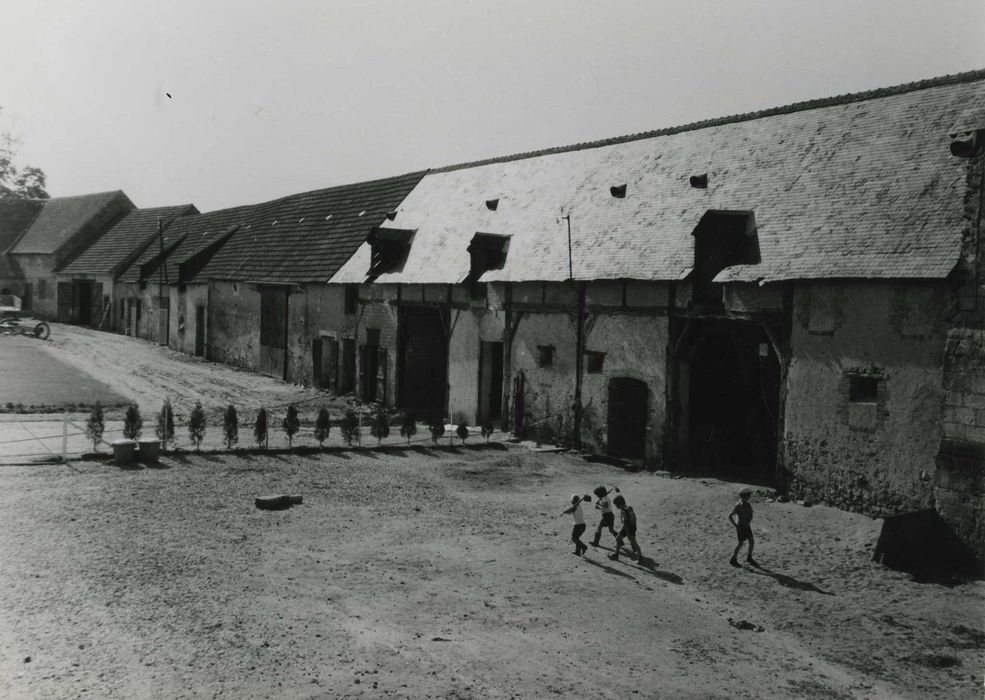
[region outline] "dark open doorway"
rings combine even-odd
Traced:
[[[260,355],[259,372],[281,379],[286,379],[287,365],[286,349],[287,344],[288,289],[275,287],[260,287]]]
[[[479,362],[479,398],[477,419],[480,426],[500,421],[502,412],[503,380],[503,342],[484,342],[480,343]]]
[[[607,454],[628,459],[645,459],[646,431],[649,413],[647,383],[637,379],[624,377],[610,379],[608,392],[607,441]]]
[[[429,307],[412,307],[402,309],[400,328],[400,407],[420,418],[446,417],[448,370],[447,310]]]
[[[777,422],[779,413],[780,363],[768,336],[760,323],[713,320],[695,321],[678,359],[678,384],[680,407],[678,434],[679,458],[694,469],[770,480],[774,477],[777,454]]]
[[[196,305],[195,338],[194,354],[197,356],[205,356],[206,324],[206,307],[203,305]]]

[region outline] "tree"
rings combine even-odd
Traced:
[[[317,416],[314,429],[314,436],[322,448],[324,441],[328,439],[331,428],[331,420],[327,408],[321,407]]]
[[[103,410],[100,403],[97,401],[91,410],[90,416],[86,424],[86,435],[93,444],[93,452],[97,451],[98,444],[102,439],[105,425],[104,422]]]
[[[445,432],[444,421],[443,417],[435,417],[429,422],[429,427],[434,445],[437,445],[439,440]]]
[[[379,446],[384,438],[388,436],[390,432],[389,419],[389,411],[381,404],[376,407],[370,429],[373,436],[377,438]]]
[[[191,413],[189,418],[188,429],[190,438],[196,447],[196,451],[200,451],[200,445],[204,437],[206,429],[206,420],[203,408],[200,402],[196,402],[195,407]]]
[[[258,412],[254,425],[254,438],[258,446],[266,449],[268,442],[268,415],[266,409],[261,407]]]
[[[167,449],[169,442],[174,441],[174,415],[170,400],[166,398],[158,415],[155,431],[156,436],[161,440],[163,450]]]
[[[289,440],[289,449],[292,448],[294,435],[297,434],[300,428],[300,423],[297,409],[293,404],[289,404],[286,415],[282,422],[282,427]]]
[[[17,167],[14,163],[16,156],[16,147],[19,142],[15,137],[8,133],[2,133],[0,137],[0,199],[14,198],[19,199],[46,199],[50,196],[45,190],[46,178],[42,170],[31,166]]]
[[[469,435],[469,430],[467,425],[465,422],[461,422],[456,429],[456,433],[464,445]]]
[[[131,403],[126,410],[123,429],[123,436],[131,440],[135,440],[140,437],[142,430],[142,419],[140,415],[139,408],[136,403]]]
[[[234,406],[230,404],[225,411],[223,422],[223,431],[227,449],[232,449],[233,444],[238,443],[238,418],[236,410]]]
[[[343,438],[350,447],[355,443],[360,442],[361,437],[358,417],[353,409],[348,409],[343,418],[340,425],[340,430]]]
[[[417,429],[416,420],[413,414],[409,413],[403,413],[400,431],[401,435],[406,437],[408,445],[410,444],[410,440],[416,433]]]

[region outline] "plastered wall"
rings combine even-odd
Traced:
[[[945,330],[939,316],[939,290],[927,287],[907,288],[890,282],[802,284],[795,291],[790,365],[787,380],[784,435],[781,460],[789,475],[791,492],[797,497],[819,499],[839,506],[878,515],[930,507],[933,495],[932,481],[938,447],[941,403],[941,364]],[[874,380],[877,388],[873,401],[851,401],[852,378]]]

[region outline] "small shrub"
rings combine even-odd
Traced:
[[[126,412],[124,421],[123,434],[127,439],[134,440],[140,437],[142,429],[142,419],[140,415],[139,408],[136,403],[131,403],[128,407]]]
[[[400,434],[406,438],[409,446],[412,437],[416,434],[417,428],[415,417],[410,413],[404,413],[401,421]]]
[[[432,438],[433,443],[436,445],[445,432],[444,421],[442,417],[434,417],[429,424],[429,428]]]
[[[490,421],[486,421],[482,426],[481,431],[482,437],[484,437],[487,443],[495,430],[494,424]]]
[[[379,447],[382,440],[388,436],[390,432],[389,419],[389,413],[383,405],[378,405],[374,413],[372,422],[370,428],[372,436],[377,438]]]
[[[341,422],[340,427],[341,434],[347,445],[351,446],[355,443],[359,442],[361,437],[358,417],[353,409],[348,409],[345,414]]]
[[[227,449],[231,449],[234,444],[238,442],[238,418],[236,410],[234,406],[230,404],[225,411],[223,421],[223,432]]]
[[[91,410],[91,412],[86,424],[86,434],[93,445],[93,452],[97,451],[99,442],[101,442],[103,435],[105,426],[102,405],[97,401]]]
[[[268,445],[268,414],[265,408],[261,407],[258,412],[254,425],[254,438],[257,445],[266,449]]]
[[[282,422],[282,427],[289,440],[289,450],[293,445],[293,436],[298,433],[300,426],[300,422],[297,409],[293,404],[289,404],[286,415]]]
[[[155,434],[161,441],[161,445],[163,449],[167,449],[169,443],[174,440],[174,416],[172,406],[169,399],[166,398],[157,417],[157,424],[155,430]]]
[[[459,438],[464,445],[469,435],[469,431],[468,427],[466,423],[462,422],[456,428],[456,433]]]
[[[196,404],[190,415],[188,425],[188,430],[190,439],[195,445],[196,451],[200,451],[200,445],[205,436],[206,428],[206,419],[204,411],[200,402],[196,402]]]
[[[315,423],[314,436],[322,448],[324,441],[328,439],[331,428],[331,420],[327,408],[323,407],[319,410]]]

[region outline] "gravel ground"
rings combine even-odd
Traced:
[[[235,454],[168,457],[160,468],[123,470],[98,461],[1,469],[0,696],[13,698],[256,697],[638,697],[981,698],[985,652],[985,583],[973,582],[951,587],[919,584],[870,560],[881,522],[830,508],[766,502],[763,492],[754,496],[757,555],[763,569],[729,567],[733,533],[725,519],[739,485],[625,471],[562,454],[536,453],[512,445],[337,451],[321,454]],[[602,547],[575,558],[567,541],[571,516],[558,517],[571,492],[588,492],[599,483],[618,484],[639,516],[644,561],[610,561]],[[268,493],[303,494],[303,505],[275,513],[254,508],[253,497]]]

